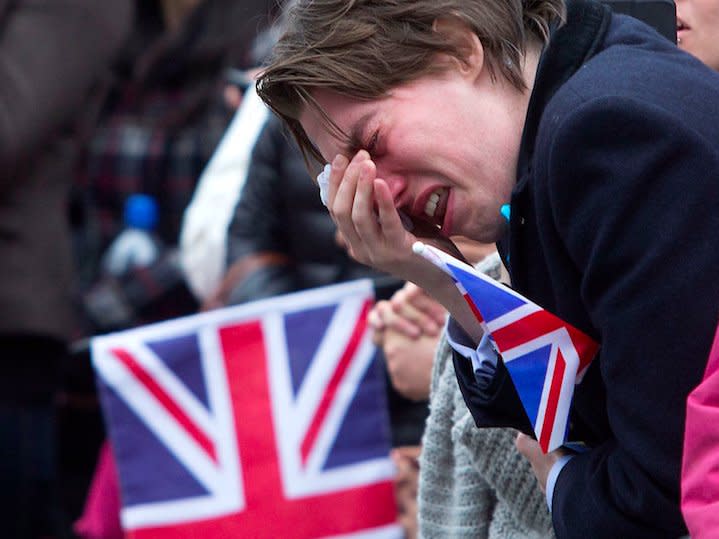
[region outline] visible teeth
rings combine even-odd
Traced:
[[[424,211],[426,215],[430,217],[434,217],[440,198],[440,191],[436,191],[431,194],[427,201]]]

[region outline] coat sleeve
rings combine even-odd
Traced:
[[[547,187],[538,196],[546,197],[556,231],[581,275],[581,299],[601,340],[600,371],[606,394],[607,412],[613,437],[587,453],[574,457],[560,473],[553,496],[553,521],[558,538],[677,537],[686,533],[679,508],[679,481],[686,396],[701,378],[712,339],[719,302],[719,280],[715,278],[719,262],[719,212],[715,211],[719,194],[719,155],[716,140],[707,140],[683,120],[658,107],[615,96],[583,103],[555,126],[547,164]]]
[[[120,46],[130,26],[132,2],[113,0],[99,2],[95,0],[58,0],[51,2],[40,0],[18,0],[6,9],[0,28],[0,167],[14,167],[24,159],[31,158],[42,145],[79,111],[89,89]]]

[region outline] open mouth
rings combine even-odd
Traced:
[[[437,219],[438,220],[442,217],[446,208],[446,195],[447,189],[442,188],[431,193],[425,204],[424,213],[429,219],[433,220]],[[440,205],[441,201],[445,204]]]
[[[442,228],[446,216],[447,208],[447,204],[449,193],[449,189],[442,187],[421,194],[415,202],[411,212],[414,218],[422,221],[438,228]]]
[[[676,27],[677,35],[678,33],[683,31],[691,29],[690,28],[686,23],[679,18],[677,18],[676,21]]]

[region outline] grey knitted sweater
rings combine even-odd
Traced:
[[[513,442],[517,433],[509,429],[477,429],[460,393],[451,358],[451,350],[444,337],[438,347],[433,369],[430,402],[430,413],[425,430],[420,462],[418,505],[419,536],[425,539],[448,539],[461,538],[484,539],[534,539],[554,537],[551,521],[545,500],[528,463],[517,451]]]

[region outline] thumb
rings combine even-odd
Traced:
[[[531,461],[534,456],[541,455],[542,452],[538,442],[531,437],[521,432],[519,432],[515,441],[515,445],[520,454]]]

